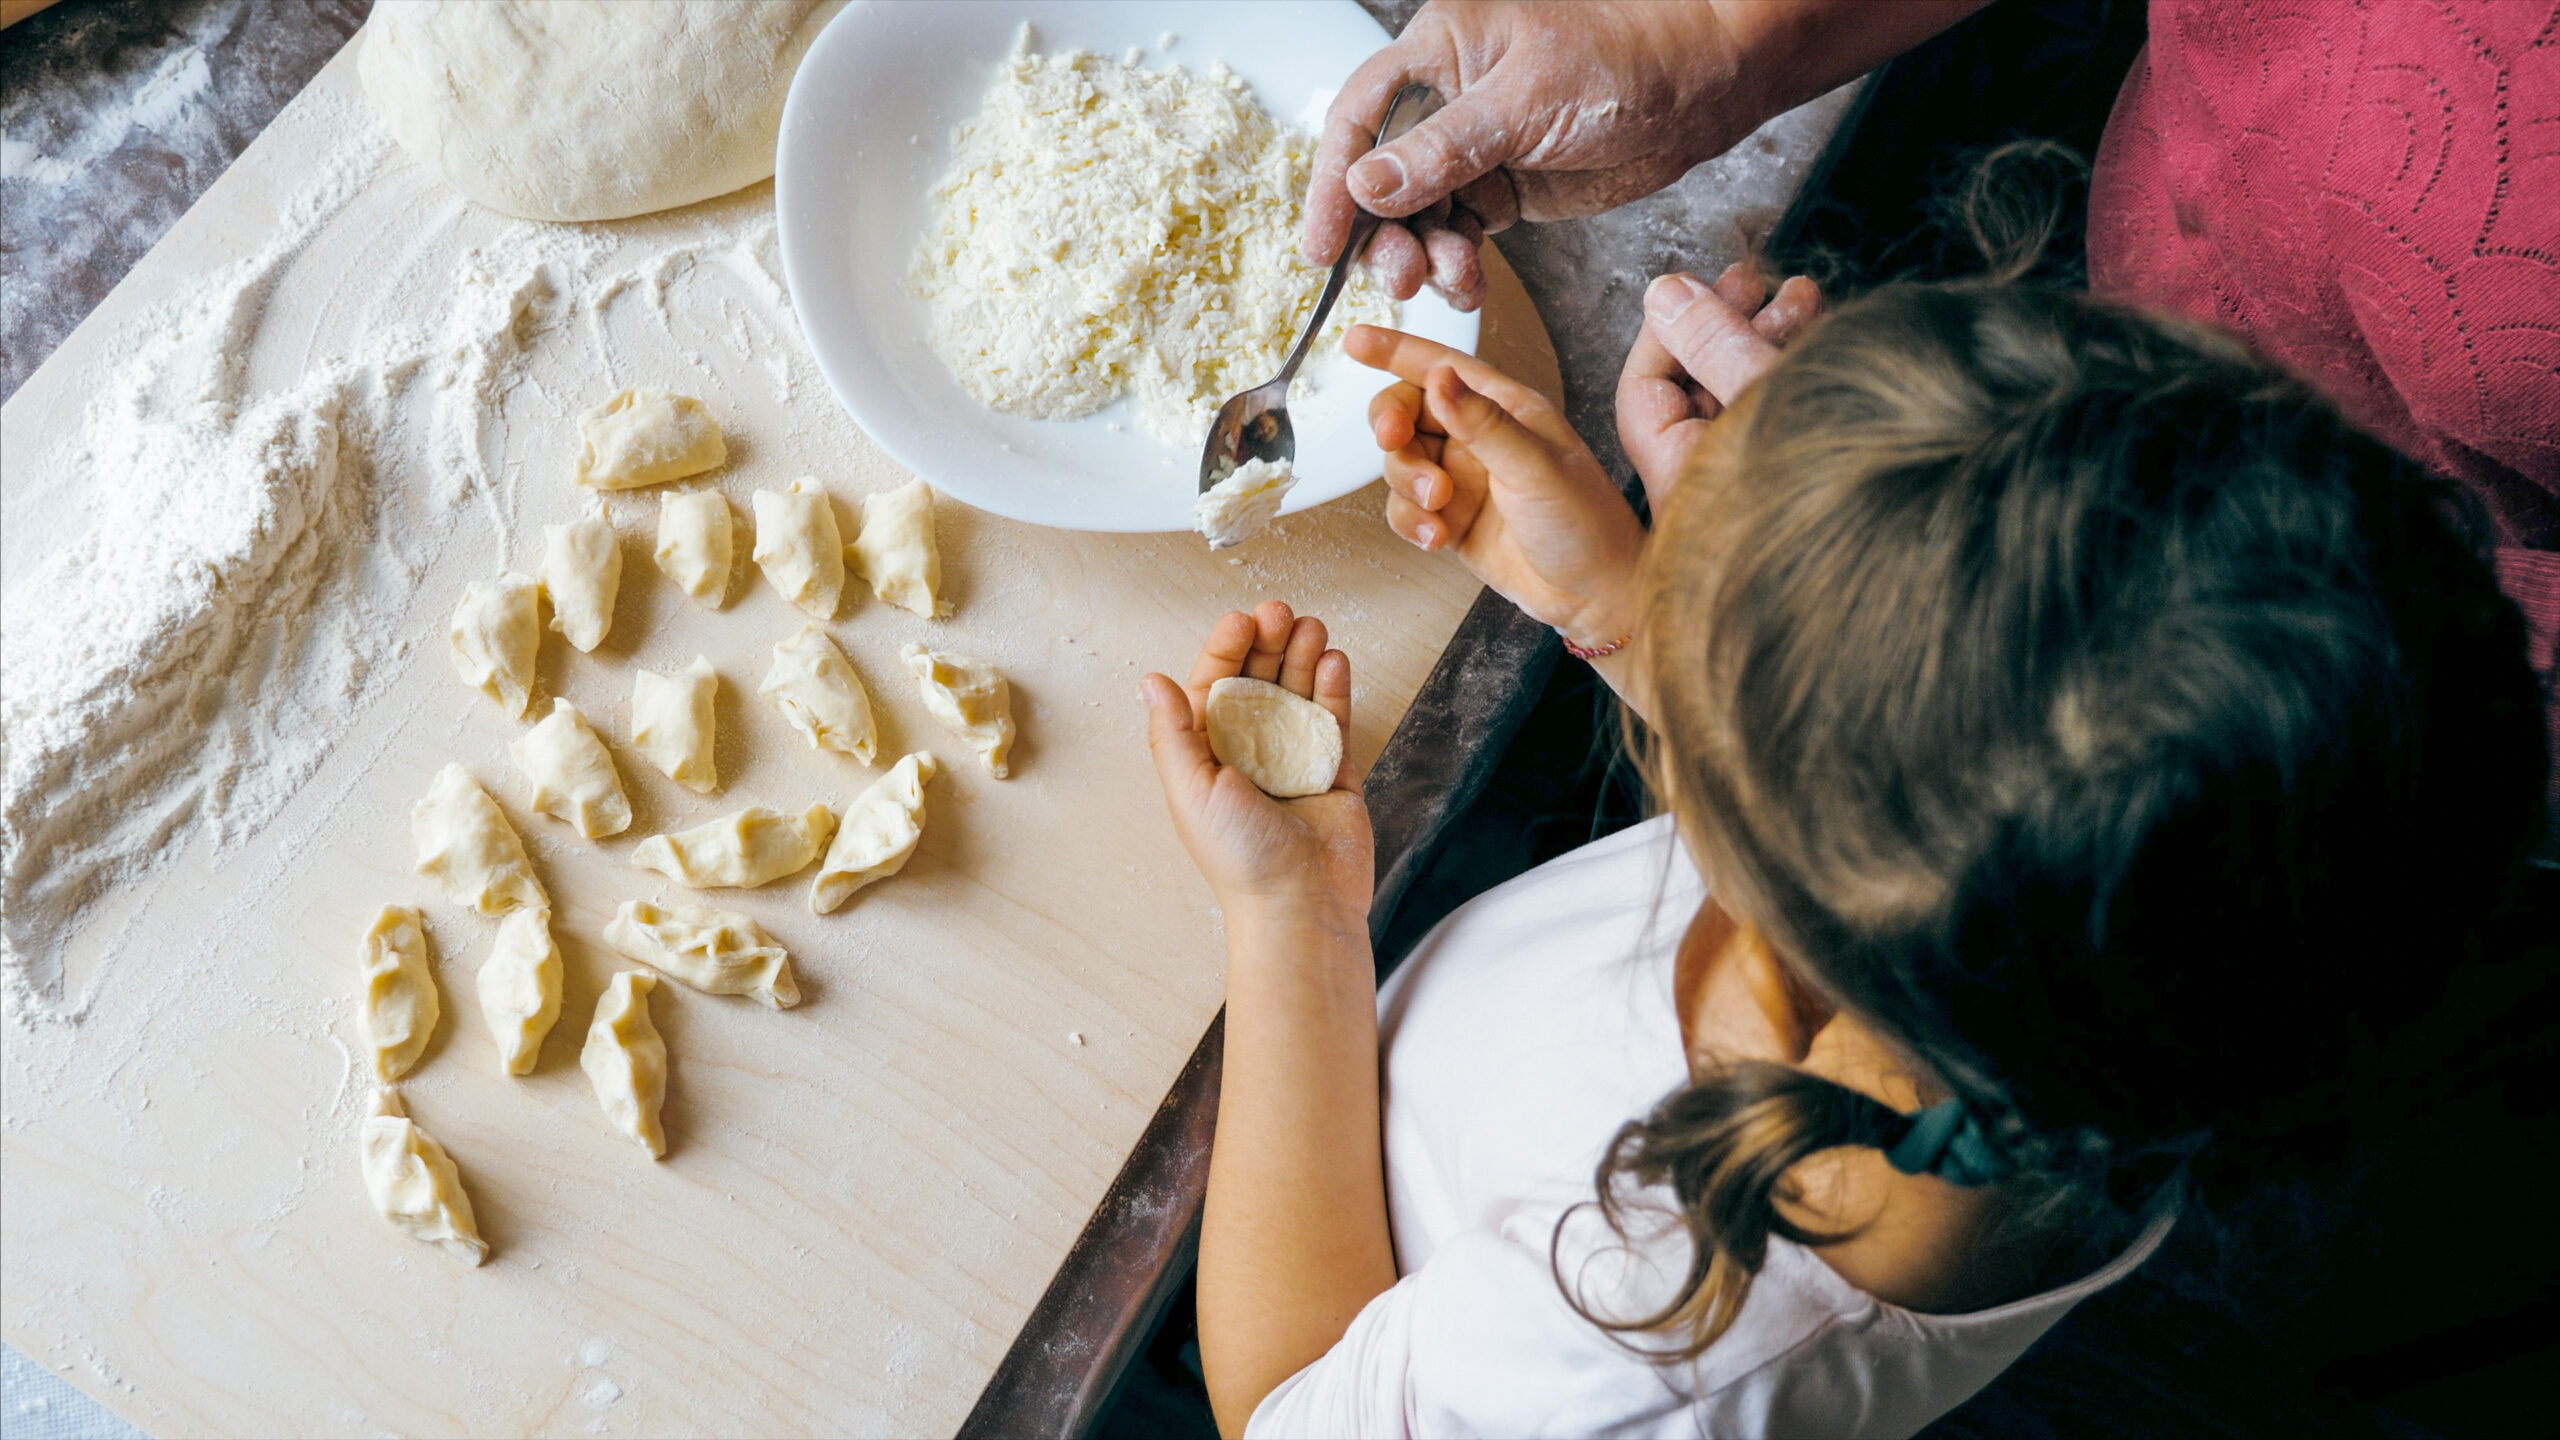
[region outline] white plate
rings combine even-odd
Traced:
[[[1192,528],[1199,448],[1169,446],[1136,427],[1126,401],[1079,421],[1044,421],[994,412],[963,390],[924,342],[928,310],[904,286],[928,214],[928,191],[948,167],[953,129],[975,112],[1022,23],[1031,22],[1040,52],[1079,48],[1115,54],[1141,46],[1150,65],[1174,62],[1196,71],[1223,59],[1276,117],[1312,126],[1338,84],[1388,37],[1353,0],[1263,4],[1093,3],[857,3],[836,16],[806,54],[788,95],[779,144],[776,181],[781,247],[793,305],[823,375],[853,419],[904,466],[953,498],[1015,519],[1079,531],[1174,531]],[[1351,493],[1379,475],[1379,457],[1365,427],[1365,408],[1381,377],[1337,356],[1310,364],[1291,394],[1300,479],[1287,508],[1297,510]],[[1401,327],[1472,353],[1479,325],[1427,293],[1401,307]],[[1169,52],[1155,48],[1166,31],[1179,37]]]

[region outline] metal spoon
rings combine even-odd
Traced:
[[[1345,285],[1351,268],[1382,222],[1382,218],[1363,209],[1358,212],[1309,321],[1278,374],[1269,381],[1228,398],[1210,428],[1199,472],[1198,491],[1206,493],[1249,459],[1294,463],[1294,435],[1286,405],[1287,391]],[[1422,102],[1433,94],[1428,85],[1414,84],[1401,89],[1390,103],[1374,144],[1380,147],[1403,134],[1422,118]]]

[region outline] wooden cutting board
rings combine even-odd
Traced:
[[[733,463],[714,478],[744,517],[749,490],[814,473],[843,500],[908,478],[840,414],[768,291],[701,242],[770,217],[767,186],[671,215],[577,228],[581,277],[628,276],[619,296],[534,316],[528,356],[487,419],[502,478],[488,501],[434,507],[409,492],[437,483],[427,456],[375,457],[385,515],[428,515],[401,548],[421,568],[400,656],[316,775],[255,835],[221,850],[199,840],[95,911],[72,945],[61,997],[79,1015],[10,1034],[1,1125],[6,1337],[156,1435],[948,1433],[966,1412],[1222,999],[1219,917],[1169,831],[1145,756],[1133,680],[1149,668],[1181,673],[1215,615],[1275,595],[1326,619],[1356,665],[1355,759],[1375,756],[1477,590],[1454,563],[1417,554],[1384,530],[1377,487],[1290,522],[1231,562],[1191,538],[1041,531],[944,503],[939,521],[959,612],[932,624],[863,597],[830,627],[872,689],[892,753],[930,747],[944,760],[921,852],[903,874],[826,919],[806,913],[804,879],[710,898],[754,914],[795,952],[806,1003],[786,1013],[662,984],[653,1009],[673,1055],[668,1158],[656,1164],[606,1129],[575,1058],[597,993],[615,968],[600,928],[622,899],[694,897],[627,863],[638,838],[755,804],[840,806],[877,772],[810,751],[753,692],[771,646],[802,619],[744,565],[727,609],[712,614],[677,595],[648,562],[655,493],[611,497],[626,577],[612,637],[592,656],[545,636],[542,692],[572,697],[613,745],[640,817],[630,834],[590,843],[529,812],[504,747],[522,728],[456,682],[443,655],[443,620],[464,583],[538,560],[539,531],[589,503],[567,480],[575,412],[634,382],[702,394],[734,439]],[[153,304],[267,242],[324,144],[367,124],[350,45],[0,413],[0,471],[14,488],[73,433],[101,362]],[[406,1091],[412,1112],[456,1157],[494,1254],[476,1271],[388,1229],[368,1211],[356,1163],[356,939],[382,903],[422,904],[438,953],[446,1021]],[[257,381],[278,387],[349,345],[387,308],[431,318],[473,250],[521,223],[467,211],[392,151],[284,272],[252,353]],[[509,810],[555,900],[567,972],[565,1011],[532,1077],[500,1076],[470,985],[495,926],[447,903],[411,869],[406,810],[448,759],[468,765]],[[676,789],[624,746],[631,668],[678,666],[700,652],[721,671],[721,794]],[[1014,780],[992,781],[925,714],[895,657],[910,638],[998,661],[1012,675],[1022,732]],[[1516,279],[1496,268],[1483,350],[1554,394],[1553,355]]]

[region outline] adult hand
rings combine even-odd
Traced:
[[[1986,0],[1615,0],[1431,0],[1398,37],[1354,72],[1330,108],[1312,174],[1300,246],[1310,263],[1330,266],[1348,233],[1356,206],[1390,218],[1371,245],[1367,262],[1397,299],[1413,296],[1425,279],[1463,309],[1481,304],[1484,281],[1475,256],[1477,241],[1520,220],[1560,219],[1598,213],[1663,188],[1698,162],[1723,153],[1775,115],[1855,78],[1980,8]],[[1393,143],[1372,152],[1372,141],[1395,92],[1413,81],[1431,85],[1447,106]]]
[[[1670,487],[1689,466],[1712,421],[1778,359],[1781,349],[1820,314],[1823,297],[1807,277],[1791,277],[1770,294],[1766,281],[1748,265],[1736,263],[1711,286],[1694,276],[1674,273],[1656,278],[1645,296],[1645,320],[1623,369],[1615,399],[1620,442],[1644,485],[1650,506],[1658,510]]]
[[[1330,791],[1283,802],[1265,795],[1240,773],[1217,762],[1205,731],[1208,693],[1215,681],[1239,675],[1275,683],[1330,710],[1348,738],[1351,697],[1350,663],[1342,651],[1328,649],[1326,626],[1276,600],[1263,603],[1252,615],[1231,611],[1214,625],[1184,686],[1159,673],[1140,680],[1140,696],[1148,711],[1148,743],[1178,836],[1230,915],[1259,909],[1366,939],[1366,919],[1374,881],[1373,834],[1348,750]]]
[[[1358,207],[1404,222],[1381,225],[1366,261],[1398,300],[1411,297],[1426,279],[1462,310],[1481,304],[1485,282],[1475,253],[1481,238],[1515,222],[1594,214],[1657,190],[1749,133],[1765,117],[1735,92],[1736,56],[1723,24],[1708,4],[1612,4],[1532,0],[1477,5],[1432,0],[1397,38],[1355,71],[1331,105],[1312,173],[1301,251],[1312,264],[1333,263]],[[1370,148],[1392,96],[1414,81],[1431,85],[1446,106],[1387,147]]]
[[[1393,373],[1399,381],[1372,400],[1370,419],[1391,493],[1386,518],[1397,533],[1425,550],[1453,549],[1478,578],[1530,615],[1586,646],[1599,647],[1625,637],[1633,624],[1633,580],[1645,536],[1633,509],[1557,408],[1536,392],[1470,355],[1400,332],[1359,325],[1345,337],[1345,351],[1359,362]]]

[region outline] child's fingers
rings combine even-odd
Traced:
[[[1644,301],[1649,324],[1670,356],[1720,404],[1729,404],[1774,363],[1779,353],[1774,345],[1752,328],[1749,317],[1693,276],[1674,274],[1657,278],[1648,290]]]
[[[1290,607],[1282,601],[1270,600],[1262,603],[1254,612],[1255,632],[1251,653],[1246,657],[1242,673],[1247,677],[1267,681],[1277,681],[1288,640],[1292,632],[1294,617]]]
[[[1205,724],[1205,709],[1208,690],[1215,681],[1242,673],[1257,638],[1257,617],[1232,610],[1215,623],[1196,660],[1185,688],[1189,697],[1195,724]]]
[[[1784,347],[1822,312],[1822,297],[1819,288],[1807,277],[1799,275],[1788,279],[1753,318],[1752,328],[1772,344]]]
[[[1474,356],[1424,338],[1377,326],[1356,325],[1345,335],[1344,351],[1359,363],[1394,374],[1407,383],[1421,387],[1435,368],[1454,368],[1468,387],[1487,397],[1515,416],[1541,416],[1553,409],[1542,396]]]
[[[1450,502],[1455,488],[1454,481],[1443,468],[1425,456],[1418,446],[1409,446],[1382,458],[1382,476],[1392,493],[1427,511],[1438,511]]]
[[[1425,551],[1433,550],[1446,540],[1445,528],[1435,512],[1416,505],[1401,495],[1390,495],[1385,511],[1385,518],[1392,531],[1406,541]]]
[[[1342,650],[1325,650],[1314,667],[1312,698],[1335,716],[1343,731],[1344,758],[1334,783],[1334,789],[1358,792],[1361,777],[1351,761],[1350,736],[1352,695],[1350,662]]]
[[[1288,638],[1277,683],[1303,698],[1311,694],[1319,659],[1327,651],[1328,630],[1321,620],[1313,617],[1298,617]]]
[[[1675,479],[1689,443],[1676,428],[1717,413],[1714,401],[1698,392],[1683,366],[1668,352],[1649,319],[1637,338],[1622,371],[1616,395],[1616,412],[1621,444],[1645,485],[1649,497],[1658,503]]]
[[[1538,479],[1554,468],[1554,459],[1546,444],[1494,399],[1472,389],[1453,366],[1438,366],[1431,371],[1424,389],[1434,412],[1454,440],[1464,443],[1489,475],[1521,480]]]
[[[1374,441],[1381,451],[1391,452],[1405,448],[1422,435],[1430,433],[1431,422],[1425,412],[1422,393],[1418,386],[1400,381],[1376,393],[1369,402],[1368,417]]]
[[[1167,676],[1153,672],[1139,679],[1140,698],[1147,711],[1147,738],[1150,754],[1169,802],[1180,809],[1195,805],[1214,783],[1217,766],[1204,730],[1195,723],[1185,693]]]

